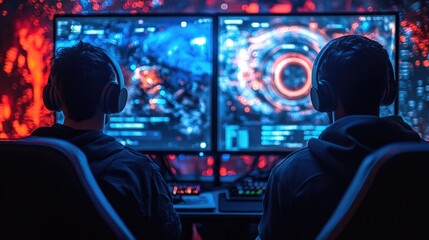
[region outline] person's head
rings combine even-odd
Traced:
[[[70,119],[77,123],[92,118],[96,115],[102,115],[106,113],[121,111],[124,105],[124,96],[126,102],[126,90],[123,85],[123,80],[122,73],[118,65],[108,52],[100,48],[84,42],[81,42],[71,47],[59,49],[52,60],[50,78],[47,86],[44,90],[45,105],[52,110],[63,110],[66,119]],[[51,99],[57,99],[60,104],[56,104]],[[112,107],[107,106],[110,104],[117,105]]]
[[[333,40],[326,45],[321,51],[316,59],[313,69],[313,86],[311,95],[313,104],[318,111],[325,112],[335,112],[340,105],[343,115],[379,115],[379,107],[382,105],[388,105],[392,103],[396,95],[394,74],[392,65],[387,52],[382,45],[375,41],[359,35],[348,35]]]

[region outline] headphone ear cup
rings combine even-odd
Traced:
[[[103,89],[100,100],[100,105],[103,112],[108,114],[121,112],[124,108],[126,104],[128,95],[127,89],[123,87],[122,89],[117,83],[113,82],[109,82]]]
[[[125,87],[121,87],[123,88],[120,88],[119,95],[117,99],[118,99],[118,105],[117,103],[118,109],[117,113],[118,112],[121,112],[125,107],[127,103],[128,95],[128,91]]]
[[[43,90],[43,100],[46,107],[48,109],[52,111],[60,111],[62,110],[62,106],[60,98],[57,91],[54,87],[52,83],[49,81]]]
[[[312,87],[311,90],[310,95],[313,106],[317,111],[322,112],[331,112],[335,110],[336,106],[336,98],[329,84],[326,80],[321,79],[319,80],[318,81],[318,87]]]
[[[387,78],[386,85],[382,100],[381,99],[380,105],[383,106],[387,106],[392,104],[396,98],[397,97],[398,89],[397,82],[396,82],[392,64],[391,64],[390,60],[387,60],[388,62]]]
[[[108,61],[112,66],[116,76],[116,82],[111,82],[107,83],[102,92],[100,99],[100,105],[103,112],[107,114],[112,113],[116,113],[120,112],[124,109],[127,102],[128,95],[128,91],[125,87],[124,81],[124,77],[119,64],[115,59],[107,50],[101,49],[104,53]]]
[[[392,82],[391,84],[390,82],[389,93],[386,99],[383,103],[383,104],[381,105],[386,106],[393,104],[397,96],[398,91],[397,88],[396,82]]]
[[[310,92],[310,96],[312,104],[315,109],[315,110],[320,111],[320,106],[319,95],[318,91],[316,87],[312,87]]]

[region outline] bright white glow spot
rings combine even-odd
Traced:
[[[225,19],[224,22],[224,24],[233,24],[238,25],[243,24],[243,20],[239,19]]]
[[[82,26],[80,25],[72,25],[70,26],[71,32],[76,33],[80,33],[82,29]]]
[[[202,45],[206,44],[207,41],[205,37],[197,37],[199,38],[195,38],[191,40],[191,44],[202,46]]]
[[[87,29],[89,30],[84,30],[84,34],[87,35],[100,35],[104,34],[104,30],[100,29]]]
[[[293,44],[285,44],[282,46],[286,49],[296,49],[296,46]]]
[[[260,23],[256,22],[252,22],[251,25],[253,28],[259,28],[260,27]]]
[[[230,48],[234,46],[234,41],[232,39],[228,39],[225,41],[225,45]]]

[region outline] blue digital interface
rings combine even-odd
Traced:
[[[141,151],[209,151],[212,147],[211,123],[212,109],[213,52],[213,17],[206,16],[173,15],[151,16],[116,15],[68,16],[55,16],[55,49],[72,46],[79,41],[87,42],[110,51],[119,62],[125,77],[125,84],[129,93],[127,105],[121,113],[111,115],[110,120],[105,129],[105,133],[114,137],[125,145]]]
[[[329,123],[326,113],[320,113],[313,109],[310,97],[311,71],[315,58],[322,47],[332,39],[348,34],[360,34],[380,42],[389,53],[392,63],[396,66],[397,26],[397,16],[393,14],[364,14],[322,15],[226,15],[218,17],[218,67],[217,71],[218,97],[217,145],[219,151],[246,152],[269,152],[292,151],[306,146],[309,138],[317,138]],[[381,116],[395,115],[394,105],[381,108]]]

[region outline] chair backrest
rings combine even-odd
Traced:
[[[39,137],[29,137],[24,139],[14,140],[0,140],[0,239],[134,239],[134,237],[116,213],[105,197],[94,179],[85,156],[80,149],[68,142],[58,139]]]
[[[418,143],[394,143],[379,149],[365,158],[345,194],[333,214],[316,239],[414,239],[429,238],[429,143],[420,142]]]

